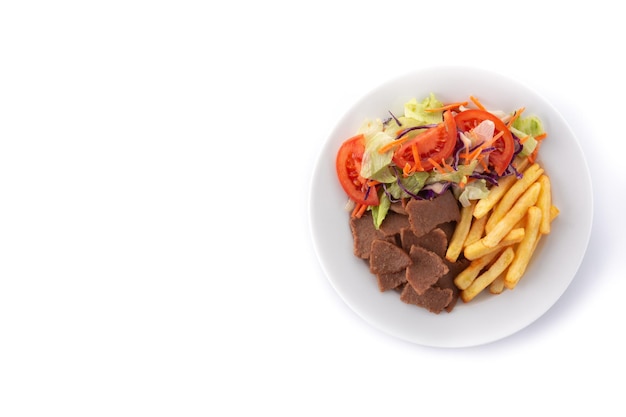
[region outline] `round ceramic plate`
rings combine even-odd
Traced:
[[[463,347],[489,343],[513,334],[537,320],[560,298],[576,274],[588,245],[592,224],[593,203],[590,177],[584,155],[574,134],[559,112],[543,98],[527,86],[502,75],[479,69],[460,67],[442,67],[419,70],[394,79],[374,89],[348,110],[331,134],[321,152],[313,174],[310,193],[310,225],[315,249],[322,267],[334,288],[351,309],[373,326],[396,337],[422,345],[440,347]],[[403,104],[412,98],[420,100],[432,92],[443,102],[467,101],[471,94],[479,99],[488,109],[508,111],[526,107],[525,115],[537,115],[542,121],[548,136],[542,144],[538,161],[552,180],[553,204],[560,210],[560,215],[553,221],[551,233],[541,240],[523,278],[514,290],[505,290],[501,295],[492,295],[485,291],[469,303],[458,302],[451,313],[433,314],[422,308],[403,303],[396,291],[380,292],[374,276],[369,272],[367,264],[353,255],[353,244],[349,224],[349,215],[344,209],[348,198],[339,185],[335,172],[335,156],[342,142],[353,135],[365,119],[386,118],[390,113],[402,114]]]

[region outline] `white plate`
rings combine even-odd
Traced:
[[[322,150],[313,175],[310,194],[310,225],[315,248],[321,265],[332,285],[345,302],[368,323],[396,337],[422,345],[441,347],[466,347],[492,342],[517,332],[538,319],[559,299],[573,279],[582,261],[590,237],[593,208],[591,182],[585,158],[576,137],[562,116],[543,98],[529,88],[507,77],[480,69],[461,67],[440,67],[419,70],[394,79],[373,90],[353,106],[338,123]],[[511,111],[524,106],[526,115],[535,114],[541,118],[548,135],[541,147],[539,161],[552,180],[553,202],[560,210],[560,215],[553,222],[551,234],[543,238],[524,276],[516,288],[496,296],[485,293],[465,305],[460,299],[451,313],[433,314],[424,309],[403,303],[395,291],[381,293],[366,264],[354,256],[348,214],[344,209],[347,199],[337,180],[334,166],[336,152],[343,141],[354,134],[364,119],[389,116],[388,110],[401,115],[404,103],[415,96],[418,100],[434,92],[442,102],[464,101],[474,94],[487,108]]]

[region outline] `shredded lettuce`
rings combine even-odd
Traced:
[[[412,99],[404,105],[404,112],[405,117],[415,119],[421,124],[434,124],[442,122],[443,119],[442,112],[428,112],[424,109],[429,109],[442,107],[443,103],[437,99],[433,93],[432,93],[421,102],[417,102],[415,98]]]
[[[394,201],[415,196],[422,189],[429,174],[426,172],[416,172],[406,177],[400,175],[397,177],[394,176],[394,181],[390,183],[386,184],[386,192],[382,193],[379,199],[379,205],[371,207],[373,220],[375,228],[379,229],[380,225],[385,218],[391,205],[391,200],[389,196],[394,199]]]
[[[396,135],[398,131],[414,127],[428,125],[422,121],[411,117],[401,116],[396,118],[400,123],[400,125],[393,119],[388,122],[385,126],[385,131],[389,133],[393,136],[397,136]]]
[[[375,228],[377,231],[385,218],[387,214],[391,204],[391,200],[387,196],[384,192],[379,199],[379,206],[371,206],[372,216]]]
[[[535,149],[538,143],[536,139],[531,135],[529,135],[512,127],[510,129],[512,133],[516,135],[520,139],[524,137],[528,136],[522,145],[522,149],[519,154],[519,156],[524,157],[530,155]]]
[[[528,156],[534,151],[537,145],[537,141],[535,138],[545,132],[541,121],[537,116],[529,116],[525,117],[520,117],[514,121],[510,129],[513,134],[520,138],[528,136],[528,137],[524,142],[523,147],[520,153],[520,156]]]
[[[373,137],[374,135],[383,130],[383,122],[379,119],[375,119],[373,120],[365,120],[359,128],[356,134],[363,134],[366,139]]]
[[[387,187],[387,191],[396,199],[408,198],[417,194],[424,186],[429,174],[426,172],[416,172],[406,177],[402,175],[398,176],[394,182]]]
[[[433,171],[429,173],[426,183],[431,184],[439,182],[446,182],[459,183],[467,181],[467,176],[471,175],[474,171],[478,164],[478,160],[474,160],[468,165],[458,165],[457,170],[449,172],[438,173],[437,171]]]
[[[541,135],[545,132],[541,121],[538,117],[530,115],[532,116],[520,117],[514,121],[512,126],[516,129],[523,132],[527,135],[530,135],[534,137]]]
[[[461,203],[463,207],[467,207],[471,204],[471,200],[476,200],[481,199],[487,197],[489,193],[489,189],[487,187],[486,180],[480,179],[467,184],[463,189],[461,193],[458,197],[459,202]]]
[[[371,136],[365,136],[365,147],[360,174],[362,177],[376,180],[384,183],[393,181],[395,178],[388,168],[392,160],[393,154],[393,150],[380,154],[379,149],[383,146],[393,141],[395,138],[386,132],[380,131]]]

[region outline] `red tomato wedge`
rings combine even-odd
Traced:
[[[367,180],[360,175],[361,166],[365,147],[364,142],[364,136],[361,134],[346,140],[341,146],[337,154],[336,163],[336,169],[339,180],[342,187],[351,200],[357,203],[370,206],[376,206],[380,203],[375,186],[370,187],[366,184]]]
[[[502,175],[510,163],[513,157],[515,149],[515,143],[510,131],[504,122],[494,115],[487,111],[478,109],[470,109],[459,113],[454,117],[457,128],[463,132],[469,131],[485,120],[489,120],[493,122],[495,126],[494,137],[502,131],[502,135],[493,145],[496,149],[489,154],[489,164],[494,168],[498,175]]]
[[[446,111],[443,115],[444,121],[435,127],[431,128],[409,140],[403,143],[396,151],[393,157],[393,161],[398,167],[402,169],[408,164],[412,167],[417,166],[419,171],[429,171],[435,167],[430,160],[439,163],[452,155],[456,144],[457,136],[457,131],[454,119],[450,112]],[[419,158],[419,162],[415,160],[414,151],[414,147]]]

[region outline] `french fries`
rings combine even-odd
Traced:
[[[539,183],[533,183],[519,198],[505,215],[495,225],[491,231],[487,230],[487,233],[485,237],[481,239],[485,246],[490,247],[495,247],[513,228],[518,221],[522,219],[530,207],[534,205],[537,200],[539,193],[541,187]]]
[[[492,294],[499,294],[505,289],[504,280],[504,275],[502,274],[496,278],[489,286],[489,292]]]
[[[460,292],[461,299],[465,302],[469,302],[484,289],[492,283],[498,276],[504,272],[514,259],[515,254],[512,247],[507,247],[498,257],[496,261],[484,272],[475,279],[470,285],[470,286]]]
[[[497,186],[492,187],[489,194],[486,198],[479,200],[476,204],[474,215],[475,219],[481,219],[495,207],[495,206],[502,198],[517,180],[517,177],[513,176],[508,176],[501,180]],[[524,158],[516,160],[516,164],[518,171],[523,172],[527,167],[529,163],[528,158]]]
[[[498,252],[492,252],[471,262],[469,266],[462,271],[462,272],[458,274],[454,281],[455,285],[460,289],[463,290],[469,287],[474,280],[487,265],[497,256]]]
[[[460,298],[465,302],[469,302],[486,289],[492,294],[499,294],[506,290],[512,290],[517,286],[529,266],[540,239],[551,232],[551,223],[559,214],[559,209],[553,204],[550,178],[538,163],[529,164],[521,163],[518,169],[524,175],[519,179],[513,175],[503,178],[498,185],[492,188],[488,196],[462,209],[461,218],[451,240],[446,257],[451,262],[456,261],[461,254],[471,262],[455,279],[454,283],[460,291]]]
[[[515,228],[510,231],[502,240],[499,244],[494,247],[489,247],[484,244],[482,240],[477,241],[472,244],[467,246],[464,251],[464,256],[469,260],[474,260],[490,253],[498,251],[513,244],[521,242],[525,234],[525,228]]]
[[[501,180],[497,186],[492,187],[488,196],[480,200],[476,205],[474,217],[478,219],[484,218],[487,219],[489,218],[484,216],[489,213],[498,203],[516,181],[518,179],[514,176],[509,176]]]
[[[520,243],[517,248],[514,259],[509,268],[504,279],[505,286],[509,289],[513,289],[521,278],[530,260],[535,248],[535,243],[538,238],[540,226],[542,222],[542,210],[535,206],[528,208],[527,222],[524,239]]]
[[[540,226],[539,231],[543,234],[550,234],[551,212],[552,205],[551,198],[551,187],[549,178],[545,175],[542,175],[538,180],[541,186],[541,190],[538,197],[537,206],[541,211],[542,217]]]
[[[453,262],[457,260],[463,249],[463,245],[469,232],[472,220],[475,203],[474,200],[470,205],[461,209],[461,217],[456,227],[450,242],[445,256],[448,261]]]
[[[539,176],[543,174],[544,170],[536,162],[525,170],[521,179],[517,180],[503,196],[497,206],[494,208],[486,225],[486,229],[489,233],[495,226],[513,206],[519,198],[531,185],[535,183]]]
[[[468,246],[477,241],[480,240],[484,233],[486,221],[488,220],[488,216],[483,216],[479,218],[475,218],[472,222],[469,232],[464,243],[465,246]],[[476,214],[476,206],[474,212]]]

